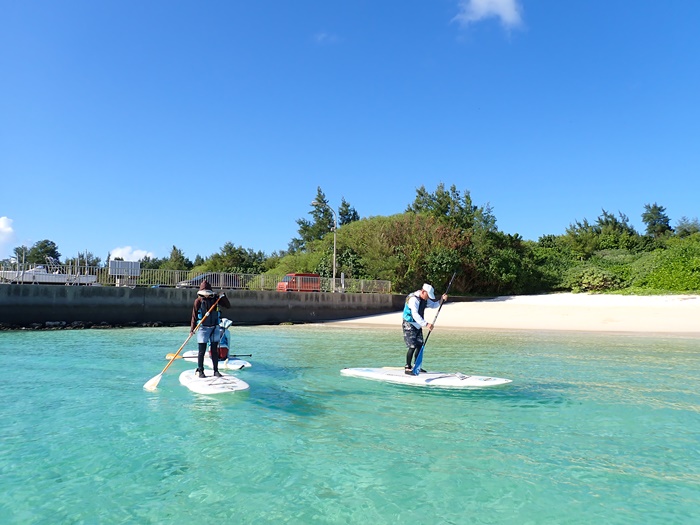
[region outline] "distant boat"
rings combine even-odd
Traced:
[[[0,282],[24,284],[53,284],[76,285],[91,285],[97,282],[97,275],[86,275],[67,273],[60,273],[58,270],[53,273],[48,272],[44,265],[38,265],[28,270],[4,271],[0,271]]]

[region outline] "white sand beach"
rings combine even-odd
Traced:
[[[448,302],[444,304],[435,327],[468,329],[576,331],[634,333],[647,334],[675,334],[700,337],[700,295],[630,296],[563,293],[533,296],[506,296],[493,299],[464,302]],[[334,322],[343,325],[365,325],[398,327],[401,323],[401,312],[391,313]],[[438,309],[426,310],[426,320],[432,321]]]

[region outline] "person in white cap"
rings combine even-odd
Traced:
[[[412,374],[412,364],[417,356],[424,343],[422,328],[427,328],[429,331],[433,329],[433,324],[427,322],[424,318],[424,313],[426,308],[436,308],[440,305],[440,301],[435,300],[434,288],[429,284],[425,283],[422,288],[408,295],[406,299],[402,319],[402,326],[405,343],[408,349],[406,356],[405,374]],[[441,299],[444,303],[448,298],[447,294],[443,294]]]

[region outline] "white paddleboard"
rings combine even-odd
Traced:
[[[238,370],[252,367],[252,364],[248,361],[237,358],[230,358],[226,360],[218,362],[218,368],[224,370]],[[197,364],[198,354],[198,350],[190,350],[181,353],[183,360]],[[204,360],[204,367],[213,368],[208,350]],[[165,359],[168,359],[167,355]]]
[[[416,376],[412,374],[406,374],[403,368],[389,367],[381,368],[345,368],[340,371],[341,375],[365,379],[415,386],[460,389],[470,389],[502,385],[512,382],[512,380],[503,378],[469,375],[458,373],[434,372],[423,372]]]
[[[196,369],[183,371],[179,377],[179,382],[192,391],[201,394],[213,394],[230,393],[247,390],[249,389],[249,385],[245,382],[232,375],[222,374],[221,377],[216,377],[208,373],[206,378],[201,378],[195,375]]]

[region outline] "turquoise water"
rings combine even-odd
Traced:
[[[513,384],[489,390],[433,391],[339,376],[344,366],[402,366],[404,351],[400,330],[309,325],[235,328],[231,333],[238,353],[252,353],[253,367],[236,373],[251,385],[249,393],[215,397],[195,395],[178,383],[178,374],[192,365],[177,360],[163,376],[156,392],[145,392],[143,384],[164,369],[166,353],[175,352],[187,336],[186,328],[0,332],[0,494],[0,522],[10,524],[147,523],[366,523],[587,524],[692,523],[700,505],[700,339],[538,333],[450,331],[438,328],[429,341],[424,364],[427,368],[512,378]]]

